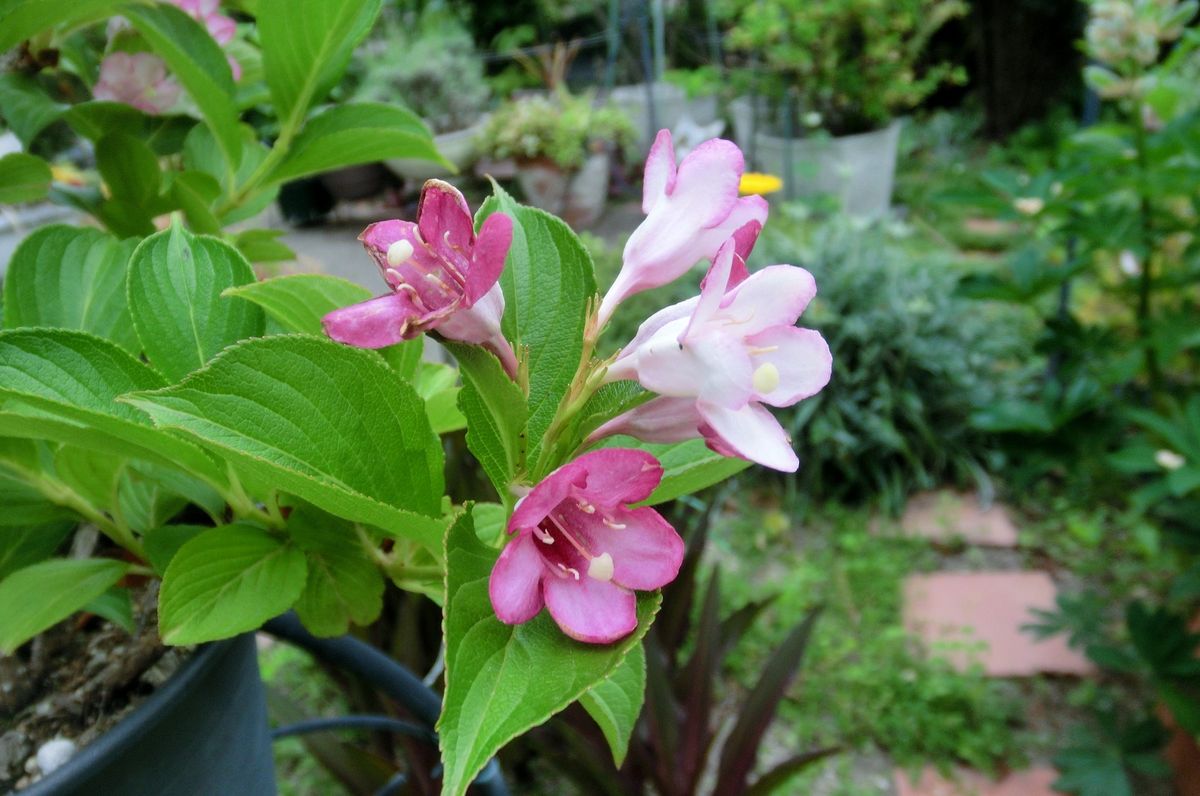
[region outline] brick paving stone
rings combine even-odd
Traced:
[[[1027,770],[1010,773],[999,780],[994,780],[978,772],[959,768],[951,778],[942,777],[933,767],[926,767],[917,781],[913,783],[905,771],[897,768],[894,775],[897,796],[1055,796],[1058,792],[1053,790],[1051,786],[1058,776],[1056,771],[1047,767],[1037,767]]]
[[[986,509],[981,505],[977,495],[957,493],[950,490],[940,490],[918,494],[910,499],[905,513],[901,519],[901,527],[907,535],[922,537],[941,542],[960,539],[974,545],[1007,548],[1015,548],[1018,542],[1018,531],[1007,510],[1002,505],[994,504]]]
[[[1082,675],[1092,672],[1092,666],[1082,654],[1070,649],[1062,635],[1039,641],[1020,628],[1034,620],[1030,609],[1050,609],[1054,607],[1056,589],[1049,575],[1043,572],[999,571],[995,572],[946,572],[908,576],[903,585],[905,628],[918,636],[933,650],[964,670],[976,659],[989,676],[1020,677],[1043,673]]]

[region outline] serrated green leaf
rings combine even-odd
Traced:
[[[194,474],[215,485],[226,484],[226,476],[205,453],[190,443],[153,428],[148,417],[138,409],[116,402],[117,396],[133,391],[158,389],[166,384],[159,374],[111,342],[83,332],[58,329],[19,329],[0,332],[0,423],[0,434],[17,437],[43,438],[139,458],[144,458]]]
[[[184,545],[201,534],[211,530],[210,526],[179,524],[181,525],[165,525],[147,532],[143,539],[143,549],[151,565],[160,575],[165,573],[170,562]]]
[[[0,51],[6,51],[23,40],[56,26],[64,26],[107,16],[121,4],[112,0],[3,0],[0,6]]]
[[[374,525],[437,550],[442,531],[443,455],[440,442],[429,426],[420,396],[375,354],[316,337],[291,335],[255,339],[233,346],[179,384],[160,390],[129,395],[123,399],[149,413],[159,427],[178,429],[224,457],[235,459],[242,471],[271,487],[285,490],[337,516]]]
[[[527,417],[524,395],[504,370],[498,359],[490,352],[481,347],[449,343],[445,345],[458,362],[464,385],[457,401],[467,421],[467,443],[499,494],[506,500],[510,498],[509,487],[515,476],[524,466],[524,433]]]
[[[527,443],[530,466],[537,465],[543,438],[580,364],[587,310],[596,293],[594,268],[589,254],[576,235],[563,221],[540,210],[519,205],[497,186],[495,192],[480,209],[476,219],[478,225],[492,212],[504,212],[514,220],[513,240],[500,281],[507,302],[502,325],[505,334],[528,364],[529,380]],[[532,472],[535,478],[546,473]]]
[[[84,611],[95,614],[122,628],[128,632],[133,632],[135,626],[133,619],[132,603],[128,589],[114,586],[90,601],[83,607]]]
[[[49,191],[52,175],[49,165],[40,158],[24,153],[14,152],[0,158],[0,204],[10,204],[39,201],[45,198]]]
[[[227,288],[251,283],[256,279],[249,263],[231,246],[215,238],[193,235],[177,223],[170,228],[145,239],[134,252],[129,264],[128,300],[135,328],[150,362],[171,381],[176,381],[200,367],[222,349],[242,339],[263,334],[264,314],[255,305],[221,296]]]
[[[319,274],[294,274],[246,284],[227,289],[224,294],[255,303],[286,330],[320,336],[325,335],[320,320],[331,311],[372,298],[370,292],[365,288],[342,278]]]
[[[16,72],[0,75],[0,114],[27,151],[42,130],[61,117],[67,106],[52,100],[32,76]]]
[[[226,638],[258,628],[267,620],[287,610],[301,593],[306,579],[305,556],[296,545],[255,526],[237,523],[210,530],[185,543],[172,558],[163,577],[159,600],[159,630],[164,643],[173,645],[192,644]]]
[[[136,242],[121,241],[96,229],[53,225],[38,230],[23,240],[11,258],[4,284],[4,328],[50,327],[88,331],[112,341],[131,353],[139,352],[140,347],[133,329],[125,295],[126,268]]]
[[[388,158],[400,158],[424,160],[451,167],[438,153],[430,133],[418,116],[404,108],[380,103],[354,103],[331,107],[309,121],[292,143],[288,154],[266,178],[267,183],[283,182],[348,166],[375,162]]]
[[[610,675],[647,631],[662,599],[658,593],[638,595],[639,626],[631,635],[611,645],[590,645],[567,638],[545,611],[518,627],[503,625],[494,615],[488,595],[488,579],[498,553],[477,540],[470,513],[465,513],[451,526],[446,539],[447,574],[444,625],[446,644],[446,690],[438,730],[444,768],[443,796],[461,796],[491,756],[512,738],[541,723],[570,704],[597,683]]]
[[[91,559],[55,559],[38,563],[13,572],[0,582],[0,606],[23,606],[22,610],[0,610],[0,653],[7,655],[34,636],[70,616],[105,591],[122,577],[128,567],[125,563],[108,559],[95,558]]]
[[[203,26],[177,7],[167,4],[148,5],[130,4],[123,7],[121,12],[146,39],[186,90],[206,120],[221,149],[230,172],[236,171],[241,159],[242,141],[238,126],[232,74],[224,52]],[[292,13],[296,18],[308,15]]]
[[[304,118],[307,109],[324,98],[341,77],[355,48],[372,28],[381,8],[381,0],[350,0],[312,4],[304,9],[304,13],[297,13],[291,0],[260,0],[257,14],[259,38],[263,55],[263,65],[277,116],[287,124]]]
[[[596,722],[608,742],[616,767],[620,768],[627,754],[631,736],[640,715],[645,696],[646,674],[645,651],[640,643],[631,649],[629,653],[607,678],[594,686],[580,697],[580,703]]]
[[[288,532],[306,556],[308,575],[303,591],[294,606],[298,616],[309,631],[318,636],[334,636],[346,633],[351,623],[364,626],[374,621],[381,613],[384,582],[382,574],[365,547],[365,540],[353,524],[309,506],[295,507],[288,519]]]
[[[51,557],[71,534],[76,525],[75,521],[58,521],[36,525],[0,525],[0,581],[13,572]],[[0,501],[6,496],[3,491],[2,479],[0,479]],[[6,514],[8,504],[0,502],[6,506]]]

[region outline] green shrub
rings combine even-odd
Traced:
[[[603,145],[612,145],[618,152],[628,149],[636,137],[632,123],[624,113],[612,106],[595,106],[589,97],[558,93],[554,95],[531,95],[507,102],[495,111],[480,137],[482,150],[490,157],[524,159],[548,158],[563,168],[575,168],[582,165],[589,151]]]

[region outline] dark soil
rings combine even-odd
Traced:
[[[165,648],[159,640],[157,630],[157,581],[134,591],[133,634],[97,616],[81,615],[51,628],[14,655],[0,658],[0,793],[24,788],[42,776],[37,763],[37,750],[50,740],[65,739],[81,748],[105,733],[167,680],[191,651],[186,648]]]

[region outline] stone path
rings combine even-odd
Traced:
[[[903,586],[905,627],[923,641],[930,653],[943,656],[961,669],[977,664],[991,677],[1029,677],[1045,674],[1087,676],[1093,669],[1085,657],[1068,647],[1061,635],[1040,642],[1020,628],[1034,620],[1032,609],[1053,609],[1057,587],[1046,571],[1000,570],[939,572],[909,575]],[[939,544],[964,543],[970,547],[1016,549],[1020,538],[1010,514],[1001,506],[983,507],[974,496],[941,491],[914,496],[900,524],[903,533]],[[1047,766],[1038,766],[994,779],[964,768],[947,778],[928,766],[915,781],[904,771],[897,769],[892,776],[897,796],[1052,796],[1057,773]]]

